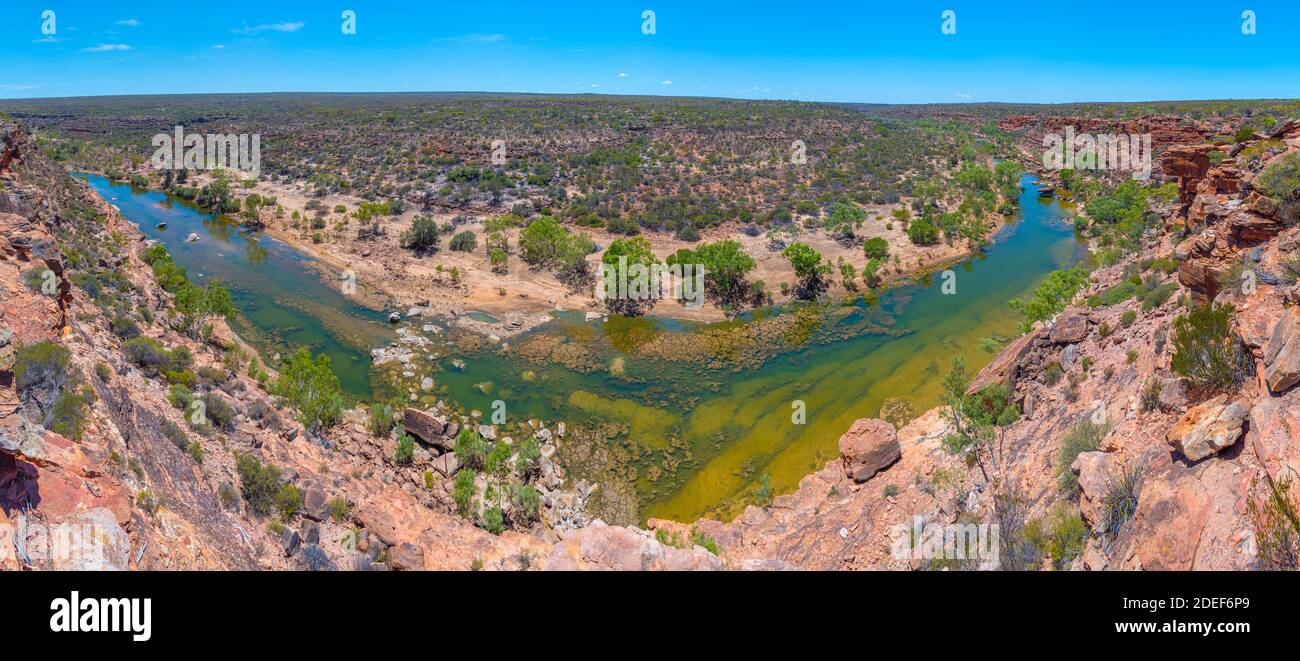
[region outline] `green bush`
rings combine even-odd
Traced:
[[[524,526],[530,525],[539,519],[541,497],[539,492],[531,485],[514,484],[510,486],[510,496],[513,507],[511,513],[512,519]]]
[[[16,390],[26,405],[36,407],[43,419],[43,424],[48,423],[56,402],[74,379],[69,366],[70,352],[66,347],[52,342],[39,342],[17,348],[13,371]]]
[[[486,509],[483,514],[483,528],[494,535],[500,535],[504,530],[504,516],[500,507],[495,506]]]
[[[1057,501],[1043,518],[1032,521],[1026,526],[1025,532],[1026,540],[1051,557],[1053,567],[1058,570],[1065,569],[1083,550],[1088,533],[1087,528],[1080,514],[1065,501]]]
[[[236,412],[222,397],[213,392],[209,392],[202,396],[207,417],[220,429],[228,431],[233,430]]]
[[[1009,304],[1012,309],[1025,315],[1027,319],[1021,323],[1021,330],[1026,333],[1035,322],[1049,319],[1064,309],[1078,291],[1089,283],[1089,275],[1085,268],[1080,265],[1070,269],[1054,271],[1039,285],[1028,299],[1014,298]]]
[[[864,243],[864,250],[865,254],[868,259],[887,259],[889,252],[888,242],[884,238],[878,237],[873,237],[868,239]]]
[[[1185,379],[1194,388],[1207,391],[1234,391],[1243,382],[1251,367],[1250,359],[1241,341],[1233,331],[1234,307],[1230,304],[1196,306],[1186,314],[1175,319],[1172,325],[1174,352],[1171,364],[1174,372]]]
[[[193,394],[190,389],[181,384],[174,384],[168,387],[168,402],[175,408],[182,411],[187,410],[191,403],[195,399]]]
[[[164,418],[159,425],[164,436],[170,440],[178,449],[185,451],[188,447],[190,443],[189,437],[180,427],[170,420]]]
[[[452,238],[449,244],[450,249],[454,251],[465,252],[471,252],[476,248],[477,242],[476,233],[467,230],[458,233]]]
[[[1072,426],[1062,438],[1062,446],[1059,452],[1056,473],[1059,488],[1063,496],[1073,498],[1079,495],[1079,481],[1070,468],[1079,454],[1097,450],[1108,429],[1104,426],[1097,425],[1085,419]]]
[[[455,443],[455,451],[458,461],[463,465],[476,470],[482,469],[487,458],[490,448],[488,443],[476,430],[469,427],[464,427],[458,432]]]
[[[344,521],[348,518],[350,510],[350,506],[346,498],[339,496],[335,496],[328,501],[327,505],[330,512],[331,519],[336,522],[340,522]]]
[[[269,515],[277,506],[277,497],[280,491],[280,469],[269,463],[263,464],[250,454],[238,455],[235,467],[241,482],[241,491],[250,511],[261,516]]]
[[[127,360],[140,368],[148,375],[152,376],[158,374],[160,370],[168,364],[169,355],[157,340],[149,337],[139,336],[123,342],[122,348]]]
[[[367,424],[368,429],[372,436],[379,437],[387,436],[391,432],[395,425],[395,409],[391,404],[379,403],[375,403],[370,406]]]
[[[294,485],[286,483],[281,485],[276,493],[275,500],[276,506],[283,521],[288,521],[301,509],[302,501],[301,493]]]
[[[1292,484],[1291,476],[1284,473],[1276,481],[1264,476],[1267,494],[1261,503],[1253,495],[1247,499],[1247,512],[1255,532],[1256,548],[1256,562],[1259,569],[1272,571],[1300,569],[1300,517],[1290,492]],[[1256,493],[1257,483],[1252,481],[1250,494]]]
[[[403,434],[399,439],[395,450],[394,461],[399,465],[408,465],[412,463],[415,444],[414,438],[408,434]]]
[[[400,247],[418,252],[437,252],[440,235],[440,229],[434,220],[425,216],[419,216],[414,219],[412,226],[401,234],[400,241]]]
[[[1292,153],[1280,159],[1263,170],[1256,180],[1255,184],[1263,193],[1280,201],[1294,199],[1300,196],[1300,153]]]
[[[1101,504],[1102,514],[1098,531],[1104,539],[1112,541],[1118,536],[1123,524],[1132,518],[1138,506],[1138,497],[1137,493],[1139,476],[1139,472],[1136,468],[1127,465],[1121,468],[1118,476],[1109,483]]]
[[[470,518],[476,509],[475,498],[475,484],[476,470],[466,468],[457,473],[454,483],[453,494],[458,513],[465,518]]]

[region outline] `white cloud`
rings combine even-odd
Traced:
[[[626,78],[630,75],[624,72],[620,72],[618,75],[619,78]]]
[[[132,27],[138,27],[142,24],[138,19],[134,18],[119,20],[114,22],[118,25]]]
[[[43,85],[37,84],[0,84],[0,90],[24,90],[37,89]]]
[[[214,49],[218,49],[218,50],[226,48],[224,44],[216,44],[211,47]]]
[[[124,44],[101,44],[96,46],[84,49],[82,49],[82,52],[95,53],[117,51],[126,51],[131,50],[131,46]]]
[[[283,32],[290,33],[298,31],[305,26],[305,22],[300,21],[294,22],[284,22],[268,24],[261,24],[254,26],[243,26],[232,31],[241,34],[257,34],[268,31]]]
[[[663,85],[668,86],[673,84],[673,80],[664,80],[660,83]]]
[[[497,33],[484,34],[480,33],[472,33],[453,37],[446,37],[434,39],[435,42],[448,42],[464,44],[481,43],[479,44],[503,42],[506,38],[504,34]]]
[[[601,86],[598,84],[592,83],[594,84],[590,84],[590,87],[593,88],[598,88]]]
[[[58,43],[64,40],[54,36],[46,36],[42,38],[34,40],[32,43]]]

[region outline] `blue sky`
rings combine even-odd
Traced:
[[[1300,96],[1300,2],[1142,2],[1023,3],[895,0],[842,2],[592,1],[482,2],[317,0],[312,2],[92,2],[5,0],[0,8],[0,98],[163,93],[306,91],[481,91],[677,95],[898,103],[992,101],[1045,102],[1228,98],[1291,98]],[[1242,35],[1243,9],[1257,13],[1257,35]],[[941,35],[942,11],[955,10],[957,34]],[[342,35],[343,10],[357,12],[357,34]],[[655,35],[642,34],[643,10],[655,11]],[[42,11],[55,11],[54,35],[42,34]]]

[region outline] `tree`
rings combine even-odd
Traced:
[[[1005,449],[1002,444],[1004,428],[1019,419],[1020,413],[1010,389],[1003,383],[994,384],[976,393],[967,396],[969,385],[963,357],[957,356],[941,385],[942,413],[948,421],[952,432],[946,436],[943,443],[946,450],[954,454],[960,454],[974,461],[987,482],[993,483],[996,490],[1001,487],[1001,470],[1005,463]]]
[[[705,293],[716,299],[722,308],[738,308],[753,292],[745,278],[755,267],[754,258],[748,255],[738,241],[730,239],[712,243],[701,243],[693,252],[679,250],[676,255],[669,256],[668,263],[691,264],[698,264],[698,268],[705,268]]]
[[[798,297],[806,299],[814,298],[824,291],[827,286],[825,275],[830,272],[831,268],[830,264],[823,263],[821,254],[806,244],[796,242],[787,247],[782,253],[790,262],[794,269],[799,282],[795,292]]]
[[[281,370],[279,377],[272,387],[272,393],[283,398],[299,410],[298,420],[305,426],[315,431],[333,424],[340,415],[342,408],[342,397],[338,378],[332,371],[330,358],[322,353],[313,361],[311,353],[305,348],[300,348]]]
[[[656,301],[657,289],[660,285],[657,278],[651,278],[651,267],[660,264],[660,260],[652,252],[650,242],[642,236],[625,239],[614,239],[602,257],[602,263],[607,274],[613,272],[613,282],[626,280],[628,284],[628,292],[621,292],[615,287],[611,291],[607,284],[605,295],[605,305],[611,313],[633,316],[643,315],[651,309]],[[643,279],[633,271],[640,271],[644,273],[644,280],[637,286],[638,298],[632,298],[633,281]],[[602,272],[601,276],[608,283],[612,281]],[[640,265],[640,269],[633,269],[634,265]]]
[[[410,228],[403,232],[400,238],[400,244],[402,248],[414,250],[418,253],[431,252],[436,252],[438,248],[440,231],[439,227],[433,219],[426,216],[417,216]]]
[[[525,262],[531,265],[541,267],[549,266],[558,260],[566,242],[566,232],[555,219],[549,216],[542,216],[532,222],[520,232],[519,245],[521,256]]]
[[[866,219],[866,214],[861,208],[854,204],[845,202],[837,202],[832,208],[824,223],[824,227],[830,232],[839,236],[844,239],[852,239],[854,233]]]

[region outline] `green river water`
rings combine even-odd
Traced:
[[[710,327],[657,318],[584,321],[580,315],[558,312],[554,321],[500,346],[467,352],[440,350],[432,375],[447,397],[488,415],[500,400],[513,421],[531,418],[575,424],[617,422],[624,432],[609,440],[623,464],[621,474],[635,485],[642,516],[690,521],[700,516],[732,517],[751,501],[764,475],[775,494],[792,491],[800,479],[837,455],[837,439],[859,417],[876,417],[886,398],[906,397],[918,413],[936,405],[940,380],[955,356],[963,356],[972,374],[994,356],[979,346],[982,338],[1014,338],[1018,320],[1006,302],[1029,291],[1053,269],[1068,267],[1087,255],[1060,200],[1039,198],[1025,174],[1019,212],[1000,229],[983,252],[954,266],[956,293],[944,294],[941,274],[888,290],[870,303],[861,299],[813,308],[769,310]],[[376,385],[368,351],[396,337],[384,314],[358,305],[325,280],[312,261],[281,242],[239,231],[237,227],[160,193],[135,191],[91,174],[85,179],[148,236],[164,242],[174,258],[198,282],[216,276],[229,283],[242,316],[235,328],[263,351],[285,351],[301,345],[330,355],[345,389],[361,399],[369,398]],[[757,353],[762,355],[738,369],[728,347],[707,349],[718,353],[711,362],[643,354],[640,347],[667,334],[681,334],[700,359],[698,334],[717,330],[743,331],[783,315],[801,315],[806,320]],[[579,350],[589,367],[580,371],[554,362],[526,360],[513,349],[531,339],[554,337]],[[807,415],[800,424],[792,419],[798,401]],[[192,231],[202,236],[199,242],[183,242]]]

